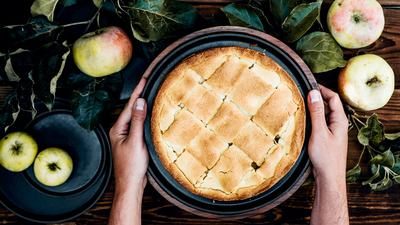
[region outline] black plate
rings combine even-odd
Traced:
[[[301,177],[307,169],[310,163],[307,151],[308,141],[311,132],[310,119],[307,109],[306,122],[306,133],[305,142],[299,157],[292,169],[276,184],[266,191],[258,195],[248,199],[237,201],[216,201],[193,194],[181,186],[168,172],[164,167],[159,159],[154,147],[151,135],[150,122],[153,104],[156,95],[160,86],[168,73],[185,58],[191,55],[204,50],[217,47],[230,46],[239,46],[249,48],[265,54],[271,58],[285,69],[293,79],[297,85],[305,101],[307,94],[312,88],[304,73],[300,67],[286,52],[264,39],[251,35],[251,31],[249,28],[249,34],[231,31],[218,33],[214,32],[210,33],[204,32],[204,34],[191,39],[185,43],[177,45],[174,49],[161,60],[151,72],[149,77],[148,82],[142,95],[148,102],[148,112],[145,124],[145,140],[150,153],[149,172],[160,186],[170,195],[182,203],[197,210],[220,215],[229,215],[249,212],[267,205],[271,203],[283,195],[293,187]]]
[[[24,130],[32,135],[38,143],[39,151],[49,147],[58,147],[63,149],[69,153],[74,163],[74,168],[68,180],[64,183],[58,186],[52,187],[46,186],[38,182],[34,174],[32,164],[26,171],[15,173],[0,167],[0,202],[9,210],[13,213],[21,217],[30,221],[44,223],[56,223],[65,221],[76,217],[83,213],[93,206],[102,195],[106,188],[111,174],[112,162],[111,150],[107,135],[101,126],[99,126],[89,133],[78,125],[72,116],[70,111],[68,101],[57,99],[53,109],[50,113],[42,102],[34,103],[38,113],[33,121],[31,114],[24,112],[20,114],[15,124],[8,129],[7,133],[15,131],[20,131]]]

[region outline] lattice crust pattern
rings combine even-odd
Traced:
[[[207,50],[187,58],[170,73],[160,88],[153,107],[151,125],[154,144],[161,161],[165,167],[178,182],[191,192],[211,199],[228,201],[248,198],[256,195],[268,189],[282,178],[290,169],[298,158],[304,141],[305,119],[305,107],[300,92],[291,78],[278,64],[268,57],[256,51],[239,47],[226,47]]]

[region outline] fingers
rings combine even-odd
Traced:
[[[307,100],[311,118],[312,128],[314,130],[318,130],[318,131],[327,129],[327,127],[325,117],[324,103],[322,99],[321,94],[318,90],[313,90],[309,92]]]
[[[140,141],[144,142],[143,141],[143,136],[144,122],[146,118],[147,109],[147,105],[144,99],[140,98],[138,98],[134,105],[134,106],[132,114],[130,130],[128,138],[135,142],[139,144]]]
[[[342,132],[347,129],[347,120],[339,95],[331,90],[321,85],[320,84],[320,88],[322,96],[325,101],[327,101],[329,109],[330,109],[329,120],[329,127],[332,132],[337,132],[335,131],[340,130],[340,132]]]
[[[133,106],[136,101],[140,96],[146,84],[147,80],[144,78],[142,78],[132,94],[129,101],[125,107],[126,108],[130,108],[130,111],[132,111]]]
[[[129,125],[131,121],[134,104],[142,92],[144,88],[146,83],[146,79],[142,78],[132,94],[129,101],[126,105],[124,109],[121,113],[119,117],[113,127],[111,128],[110,133],[110,138],[112,138],[117,135],[128,135],[129,131]]]

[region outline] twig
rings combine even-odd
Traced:
[[[89,21],[85,21],[79,22],[68,24],[63,25],[61,26],[65,28],[66,27],[77,25],[81,25],[90,23],[90,19]]]
[[[84,34],[86,34],[91,25],[96,18],[100,11],[105,1],[106,0],[102,0],[102,1],[99,7],[98,8],[97,12],[96,12],[89,22],[88,26],[87,27],[84,32]]]

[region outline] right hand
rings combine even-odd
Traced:
[[[312,131],[308,147],[309,156],[314,167],[313,170],[314,176],[317,180],[321,176],[325,178],[336,178],[345,179],[348,139],[348,121],[338,94],[321,85],[319,85],[321,92],[314,90],[310,91],[308,98],[308,105],[311,117]]]

